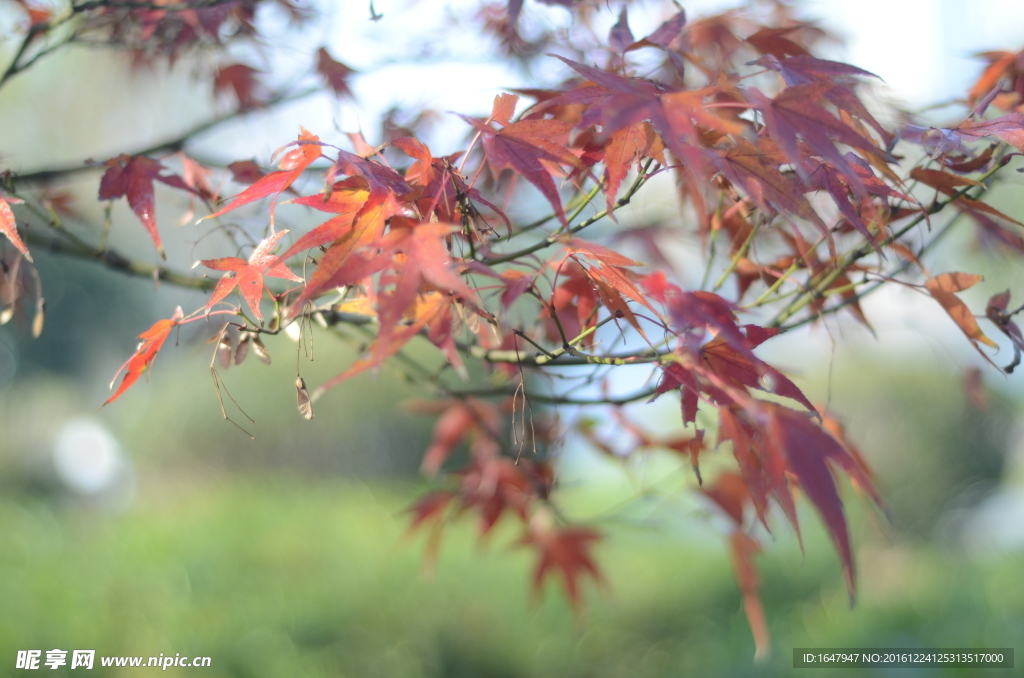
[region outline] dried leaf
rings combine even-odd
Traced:
[[[998,345],[983,333],[968,306],[954,294],[968,289],[982,280],[982,276],[963,273],[944,273],[929,279],[926,283],[926,288],[931,295],[946,311],[958,326],[977,348],[977,342],[981,342],[990,347],[997,349]]]

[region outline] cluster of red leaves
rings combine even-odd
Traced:
[[[734,12],[688,25],[681,11],[641,41],[634,38],[624,9],[607,40],[613,57],[607,70],[558,56],[575,76],[559,89],[523,91],[537,102],[516,115],[519,95],[499,94],[487,119],[464,118],[474,134],[469,150],[440,158],[415,137],[399,137],[376,149],[355,135],[356,154],[327,145],[306,130],[286,148],[277,170],[266,173],[249,160],[229,166],[242,190],[211,218],[271,197],[269,229],[247,259],[232,256],[201,261],[207,268],[228,273],[217,283],[206,312],[238,289],[257,323],[246,334],[263,331],[266,276],[305,283],[295,288],[273,290],[275,327],[317,314],[356,313],[376,323],[377,336],[350,368],[313,391],[311,399],[358,373],[377,368],[419,336],[429,340],[463,376],[463,357],[515,354],[494,377],[526,390],[525,371],[567,356],[604,365],[631,364],[644,356],[583,355],[600,347],[596,330],[612,321],[649,344],[655,330],[668,350],[647,346],[661,377],[653,397],[673,392],[680,398],[681,421],[694,432],[672,440],[656,440],[627,425],[637,439],[633,451],[664,447],[685,457],[703,486],[699,457],[706,451],[704,422],[710,422],[718,445],[729,443],[738,471],[717,476],[703,490],[733,521],[730,543],[737,577],[760,653],[768,644],[752,557],[759,549],[744,507],[769,531],[769,503],[775,502],[798,534],[796,490],[816,507],[839,554],[851,599],[855,582],[850,538],[837,480],[841,474],[881,507],[869,470],[835,423],[818,411],[794,382],[754,353],[781,329],[740,322],[745,293],[759,281],[771,290],[801,275],[811,317],[824,312],[831,293],[867,325],[851,276],[879,269],[856,263],[866,252],[918,261],[897,235],[900,221],[931,215],[894,171],[896,134],[880,125],[856,93],[865,70],[811,56],[810,46],[821,33],[780,11],[780,25],[764,26]],[[469,463],[447,475],[447,485],[413,507],[413,526],[430,525],[432,552],[447,518],[470,511],[478,515],[484,535],[505,515],[517,517],[525,532],[519,543],[537,551],[536,585],[550,573],[560,574],[571,601],[578,602],[580,577],[601,578],[590,551],[599,534],[588,528],[559,524],[550,505],[554,473],[545,461],[513,459],[500,407],[462,394],[420,409],[439,418],[422,470],[437,476],[458,447],[467,444]],[[673,170],[703,240],[728,237],[735,297],[680,287],[661,272],[639,275],[640,262],[583,238],[563,200],[567,187],[584,194],[587,181],[604,193],[605,215],[612,216],[653,172]],[[999,57],[986,74],[986,97],[967,120],[954,128],[905,127],[901,138],[924,146],[940,169],[918,167],[907,177],[933,190],[1004,242],[1024,251],[1024,239],[1009,230],[1019,223],[966,193],[982,183],[965,175],[997,167],[993,150],[977,152],[966,144],[988,137],[1022,148],[1024,114],[1014,110],[994,120],[980,117],[1010,79],[1017,88],[1016,61]],[[100,198],[125,197],[160,247],[153,214],[153,179],[200,195],[198,184],[163,174],[159,161],[122,155],[108,162]],[[286,245],[273,223],[278,198],[320,159],[329,161],[322,192],[297,196],[291,203],[328,214],[326,220]],[[507,241],[536,227],[517,229],[496,203],[509,203],[520,177],[551,204],[556,231],[525,251],[505,250]],[[972,341],[994,346],[957,294],[979,281],[978,276],[948,273],[929,278],[924,287]],[[146,331],[114,400],[142,374],[180,318],[180,314]],[[659,80],[628,75],[628,57],[638,49],[654,49],[665,59]],[[992,298],[987,315],[1020,351],[1024,343],[1007,307],[1009,294]],[[337,96],[348,95],[349,69],[320,50],[317,67]],[[254,103],[252,71],[240,66],[219,78],[220,87],[233,88],[243,108]],[[518,363],[522,340],[540,349],[535,363]],[[609,453],[618,454],[589,427],[578,431]],[[511,2],[504,20],[514,30],[521,3]],[[406,155],[404,171],[385,161],[384,152]],[[536,322],[522,322],[512,307],[533,309]],[[493,194],[475,186],[479,176],[489,176]],[[631,171],[639,172],[633,188],[622,190]],[[461,171],[472,159],[476,174]]]
[[[120,2],[96,3],[96,11],[90,16],[86,30],[105,33],[108,42],[131,49],[136,63],[150,63],[158,59],[168,59],[172,62],[181,54],[192,48],[211,45],[222,46],[234,38],[256,35],[255,18],[260,4],[276,4],[287,12],[293,21],[300,22],[308,19],[308,12],[290,0],[226,0],[219,2],[196,0],[125,0]]]

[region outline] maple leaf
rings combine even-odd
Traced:
[[[152,363],[173,328],[177,326],[183,317],[183,310],[179,306],[171,318],[159,320],[150,328],[138,337],[141,341],[135,353],[117,372],[114,377],[114,382],[122,371],[126,371],[123,380],[115,393],[102,404],[104,406],[114,401],[132,385]]]
[[[609,215],[613,214],[619,188],[631,165],[644,157],[653,157],[664,165],[665,161],[662,143],[649,123],[643,122],[624,127],[611,135],[601,154],[601,158],[605,166],[605,173],[607,209]]]
[[[864,160],[848,152],[845,156],[858,179],[857,184],[838,172],[830,162],[820,162],[809,174],[804,183],[807,188],[817,190],[822,189],[828,192],[844,217],[880,252],[880,247],[875,236],[870,232],[850,198],[851,192],[867,195],[898,198],[911,203],[911,198],[894,190],[875,176]]]
[[[800,185],[793,179],[779,171],[766,156],[774,150],[754,145],[745,140],[739,139],[734,146],[723,153],[715,153],[711,157],[729,181],[744,191],[753,203],[766,210],[772,208],[795,215],[812,223],[832,242],[831,233],[804,195]]]
[[[760,582],[752,558],[761,552],[760,544],[743,531],[745,505],[752,500],[757,505],[758,499],[748,488],[750,481],[745,472],[742,477],[734,473],[726,472],[718,475],[711,486],[703,490],[704,494],[714,501],[735,522],[729,538],[730,558],[736,580],[744,599],[744,608],[755,642],[755,659],[762,660],[770,653],[770,636],[758,590]],[[759,516],[766,527],[762,512],[764,508],[759,508]],[[723,408],[722,413],[728,411]]]
[[[534,547],[538,551],[539,559],[534,571],[533,582],[535,592],[538,592],[546,576],[550,573],[560,574],[570,602],[578,607],[581,601],[578,581],[582,575],[588,575],[600,584],[602,577],[590,552],[593,544],[601,538],[601,534],[591,529],[575,527],[559,528],[549,524],[541,515],[531,521],[529,532],[517,543]]]
[[[579,263],[577,255],[582,255],[594,263],[580,267],[596,288],[605,306],[615,315],[621,315],[644,337],[644,332],[634,314],[625,301],[624,297],[641,304],[657,315],[656,311],[647,298],[640,290],[634,281],[635,275],[626,268],[642,265],[610,249],[579,239],[572,239],[566,247],[567,252]]]
[[[840,556],[851,602],[855,592],[855,573],[847,525],[841,502],[828,462],[835,464],[867,491],[874,501],[881,507],[881,501],[870,478],[845,447],[831,435],[803,414],[776,404],[760,402],[758,407],[767,411],[767,419],[765,447],[785,460],[787,471],[795,477],[800,487],[819,511]]]
[[[625,52],[629,46],[634,43],[634,38],[628,24],[628,16],[626,4],[621,7],[617,23],[610,28],[609,37],[609,46],[620,54]]]
[[[381,192],[372,193],[367,189],[365,180],[360,177],[353,177],[334,184],[329,192],[301,197],[291,201],[292,204],[299,204],[337,215],[303,235],[281,255],[281,259],[286,260],[300,251],[335,241],[343,237],[351,230],[353,223],[362,219],[375,210],[382,210],[379,219],[387,219],[400,210],[392,199],[386,205],[382,204],[392,195]],[[371,218],[378,218],[377,213]]]
[[[716,337],[701,347],[700,351],[702,360],[707,364],[709,368],[729,381],[742,386],[770,392],[795,400],[814,412],[815,408],[795,384],[777,370],[754,356],[749,350],[737,350],[735,344],[722,337]],[[778,329],[773,331],[749,325],[744,327],[747,341],[751,348],[757,345],[750,339],[759,331],[768,332],[764,339],[778,333]]]
[[[108,168],[101,179],[98,196],[100,200],[112,200],[126,196],[129,205],[149,233],[160,255],[166,258],[156,223],[153,181],[157,180],[165,184],[195,194],[199,194],[179,176],[160,174],[164,168],[160,162],[145,156],[131,156],[123,154],[102,163]]]
[[[305,235],[285,253],[284,259],[302,250],[333,239],[333,243],[321,259],[301,295],[292,306],[293,318],[308,300],[315,298],[326,290],[355,283],[383,269],[390,261],[390,251],[367,259],[360,258],[360,250],[378,241],[385,227],[385,221],[396,212],[388,193],[378,191],[369,193],[365,201],[355,214],[343,213],[319,226]],[[354,195],[352,201],[358,201],[360,196]],[[317,201],[323,206],[320,196],[316,196]],[[346,197],[340,197],[339,201],[345,201]]]
[[[734,305],[717,294],[700,290],[690,292],[666,281],[663,272],[659,271],[645,277],[639,282],[650,297],[668,307],[673,329],[681,336],[695,333],[699,336],[708,329],[743,352],[749,352],[752,348],[737,325]]]
[[[769,472],[765,470],[765,465],[752,446],[751,433],[731,407],[721,407],[719,413],[718,445],[728,440],[732,443],[733,453],[740,470],[740,476],[729,474],[720,474],[713,485],[704,491],[718,502],[734,519],[738,526],[743,525],[742,494],[747,494],[750,498],[759,520],[770,533],[766,517],[769,490],[777,490],[776,497],[787,516],[795,515],[790,494],[782,476],[781,483],[774,477],[769,485]],[[733,489],[729,491],[715,489],[724,487],[723,483],[738,483],[741,490]],[[730,502],[726,498],[738,495],[740,499]],[[721,499],[716,495],[716,491],[721,495]]]
[[[542,310],[541,319],[548,319],[546,330],[547,336],[554,341],[562,341],[558,328],[559,324],[568,337],[580,336],[584,330],[596,324],[597,320],[595,312],[599,297],[588,275],[576,261],[571,260],[560,269],[560,275],[566,280],[552,291],[549,304]],[[584,342],[589,345],[595,338],[592,332]],[[552,311],[558,320],[557,324],[551,319]]]
[[[10,241],[25,257],[29,262],[33,261],[32,257],[17,231],[16,220],[10,205],[23,203],[20,199],[8,197],[0,197],[0,233],[7,237]]]
[[[314,400],[329,388],[368,369],[378,367],[416,335],[454,300],[450,295],[461,298],[463,303],[475,306],[479,303],[476,294],[456,272],[444,241],[458,227],[443,223],[421,224],[405,218],[394,217],[389,233],[374,244],[377,254],[366,257],[356,256],[359,242],[342,238],[321,260],[321,267],[332,249],[341,248],[340,259],[348,263],[332,267],[333,273],[319,288],[342,286],[356,283],[375,273],[391,269],[394,273],[388,275],[389,289],[377,293],[378,334],[368,350],[368,356],[355,362],[347,371],[333,378],[317,389]],[[293,307],[293,315],[301,302],[309,298],[309,287]],[[409,324],[400,323],[411,316]]]
[[[213,270],[229,272],[219,280],[206,306],[207,312],[215,304],[222,300],[237,286],[258,322],[263,323],[263,318],[260,308],[260,301],[263,293],[265,276],[281,278],[293,281],[302,282],[301,278],[292,273],[280,258],[271,253],[277,242],[289,231],[283,230],[262,240],[253,251],[247,261],[236,257],[226,257],[198,262],[204,266]]]
[[[505,125],[498,131],[476,119],[460,116],[479,131],[485,155],[494,172],[511,169],[533,184],[552,205],[560,221],[567,225],[562,203],[549,169],[544,162],[575,167],[579,166],[579,159],[563,145],[573,127],[571,123],[553,119],[523,120]],[[500,94],[494,102],[494,114],[507,121],[510,116],[508,99],[502,99]]]
[[[494,439],[501,433],[501,415],[493,404],[471,398],[463,400],[455,399],[441,402],[419,403],[410,408],[413,412],[422,413],[439,414],[430,445],[424,454],[421,465],[421,472],[428,476],[434,476],[454,449],[468,436],[487,436]]]
[[[382,353],[390,343],[391,335],[399,321],[413,304],[422,285],[426,284],[438,289],[451,292],[461,297],[468,303],[476,303],[476,294],[453,269],[451,258],[445,245],[444,238],[452,233],[455,227],[443,223],[413,225],[406,222],[392,222],[390,249],[404,254],[404,262],[396,269],[397,279],[391,291],[378,294],[378,312],[380,328],[375,342],[377,365],[384,361]]]
[[[259,102],[256,93],[259,83],[256,77],[260,71],[244,64],[235,63],[221,67],[214,76],[214,89],[215,93],[230,91],[234,92],[238,101],[240,109],[247,110],[256,106]]]
[[[236,182],[241,184],[250,185],[256,182],[266,176],[266,174],[255,160],[244,160],[242,161],[235,161],[227,165],[227,169],[232,173],[232,179]]]
[[[280,169],[258,179],[247,189],[236,197],[226,206],[205,218],[216,218],[230,211],[273,194],[275,203],[279,194],[298,179],[309,165],[321,156],[321,150],[319,137],[302,128],[298,140],[289,145],[297,145],[298,147],[285,154],[279,164]],[[239,172],[243,169],[247,172],[246,178],[251,177],[252,166],[239,166]],[[273,223],[273,203],[271,209],[271,223]]]
[[[1014,349],[1014,361],[1002,370],[1007,373],[1012,373],[1021,360],[1021,354],[1024,349],[1024,338],[1019,327],[1011,319],[1013,314],[1007,310],[1010,298],[1010,290],[992,296],[989,300],[986,310],[986,317],[998,327],[1000,331],[1010,339]]]
[[[798,150],[796,137],[802,138],[809,148],[828,160],[859,189],[863,189],[858,175],[836,147],[834,142],[840,142],[870,155],[885,158],[885,153],[866,138],[817,103],[834,87],[830,82],[816,82],[786,88],[773,99],[769,99],[754,86],[746,91],[747,96],[762,114],[769,133],[780,149],[803,176],[807,174],[804,163],[804,158]]]
[[[355,98],[348,85],[348,79],[355,71],[344,64],[333,59],[325,48],[321,47],[317,54],[317,72],[324,77],[328,85],[338,98],[344,97]]]
[[[644,47],[653,47],[663,50],[668,56],[675,69],[678,78],[682,79],[685,72],[685,65],[681,55],[682,49],[672,47],[679,38],[686,23],[686,14],[681,8],[677,13],[664,22],[653,33],[629,46],[627,52]]]
[[[847,83],[852,83],[854,76],[879,78],[874,74],[846,63],[824,60],[809,56],[794,56],[781,59],[772,54],[768,54],[758,60],[750,63],[759,65],[778,72],[789,86],[822,82],[828,82],[833,86],[824,92],[824,98],[841,110],[845,111],[869,124],[889,146],[893,141],[893,136],[871,114]]]
[[[968,338],[978,351],[984,356],[977,344],[980,342],[994,349],[998,349],[998,345],[983,333],[970,309],[954,294],[970,288],[982,280],[982,276],[963,273],[944,273],[927,280],[925,285],[928,292],[944,309]]]
[[[770,634],[758,590],[760,584],[756,569],[753,563],[753,557],[762,551],[760,544],[750,536],[736,529],[730,536],[730,556],[736,580],[743,595],[745,613],[755,641],[755,660],[761,661],[767,658],[770,652],[771,644]]]
[[[806,48],[795,42],[786,36],[794,33],[798,29],[795,27],[773,28],[763,27],[745,40],[763,54],[770,54],[780,59],[790,56],[811,56]]]
[[[989,65],[971,88],[968,95],[969,99],[972,103],[982,98],[994,88],[1002,80],[1009,75],[1016,86],[1021,79],[1022,74],[1019,62],[1021,54],[1004,51],[994,51],[978,55],[989,61]]]
[[[537,489],[528,464],[517,465],[512,459],[496,456],[496,446],[491,439],[478,438],[475,442],[478,447],[481,442],[488,443],[473,450],[474,460],[469,466],[457,472],[460,482],[459,498],[464,508],[478,510],[480,515],[480,532],[482,536],[488,535],[506,510],[510,510],[522,520],[526,520],[531,502],[536,497]]]
[[[1003,116],[991,119],[967,122],[956,128],[956,132],[963,136],[978,138],[993,136],[998,138],[1015,147],[1019,150],[1024,151],[1024,113],[1014,112]]]
[[[687,181],[687,190],[697,209],[698,217],[705,218],[704,198],[698,187],[702,182],[704,157],[697,147],[702,143],[698,127],[723,135],[738,135],[746,131],[744,124],[720,116],[706,106],[706,99],[720,91],[717,86],[697,90],[675,91],[648,81],[620,76],[552,54],[599,87],[582,87],[575,90],[567,101],[588,102],[587,110],[577,126],[583,128],[598,124],[602,126],[602,136],[609,136],[624,127],[648,120],[660,136],[664,144],[684,166],[684,170],[692,181]]]

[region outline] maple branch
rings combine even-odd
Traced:
[[[260,111],[270,106],[299,100],[319,92],[321,88],[309,88],[300,92],[290,93],[281,93],[262,103],[261,108],[238,109],[211,119],[192,128],[179,136],[159,142],[148,147],[127,153],[132,156],[150,155],[162,151],[180,151],[194,137],[230,120]],[[12,176],[13,181],[22,183],[43,182],[96,169],[93,165],[83,164],[58,169],[42,170]]]
[[[585,206],[589,204],[597,195],[603,186],[603,182],[598,182],[595,186],[589,193],[582,195],[577,195],[574,199],[570,201],[567,207],[575,210],[566,218],[570,222],[576,218]],[[492,241],[494,243],[509,240],[518,236],[537,229],[558,216],[555,212],[551,213],[541,218],[527,224],[514,231],[512,234],[499,237]],[[581,200],[579,204],[575,202]]]
[[[163,267],[132,261],[106,246],[106,233],[99,247],[94,247],[65,228],[54,212],[48,217],[40,208],[25,200],[22,205],[57,234],[60,238],[46,238],[27,228],[24,229],[25,238],[28,242],[39,246],[52,253],[68,255],[77,258],[99,262],[108,268],[130,275],[164,281],[174,285],[186,288],[205,290],[213,289],[217,281],[178,273]],[[8,186],[9,192],[16,196],[17,192]]]
[[[565,231],[556,235],[552,235],[539,242],[518,251],[482,260],[485,265],[492,265],[509,262],[529,255],[562,241]],[[633,183],[624,195],[615,204],[615,210],[629,204],[633,196],[647,181],[649,168],[654,163],[654,159],[649,159],[637,176]],[[606,208],[567,230],[568,234],[575,234],[608,215],[610,211]]]
[[[548,404],[581,405],[623,405],[646,399],[656,394],[658,388],[650,387],[625,396],[615,397],[575,398],[567,395],[563,396],[557,395],[533,393],[526,393],[527,397],[537,402]],[[516,395],[517,391],[504,388],[495,388],[493,389],[485,389],[448,391],[447,395],[454,397],[508,397]],[[523,390],[519,390],[520,395]]]
[[[824,292],[855,263],[862,258],[876,251],[876,244],[866,242],[848,253],[834,269],[809,281],[810,290],[793,301],[773,318],[767,327],[782,327],[785,321],[817,299],[822,297]],[[930,207],[899,230],[879,243],[878,247],[891,244],[931,216],[941,211],[950,204],[964,197],[975,186],[969,185],[953,193],[944,201],[935,201]],[[979,177],[976,181],[983,182],[988,181],[1005,165],[1005,161],[996,161],[992,168]],[[989,187],[984,186],[979,188],[979,195]]]
[[[865,290],[840,300],[836,304],[813,315],[780,327],[780,331],[785,332],[809,323],[823,316],[836,313],[847,306],[857,303],[868,295],[899,274],[904,272],[912,265],[912,261],[905,259],[881,279],[873,281]],[[944,226],[929,242],[922,246],[916,255],[918,260],[944,238],[964,215],[961,211]],[[854,289],[865,281],[840,288],[834,288],[825,292],[825,296]]]
[[[36,245],[49,252],[85,260],[96,261],[112,270],[138,277],[160,280],[179,287],[202,290],[212,290],[216,284],[216,280],[191,276],[172,271],[164,267],[146,264],[130,260],[111,248],[105,248],[100,250],[90,247],[83,242],[69,239],[66,231],[60,231],[64,238],[47,238],[26,229],[25,238],[27,242]]]
[[[47,32],[50,28],[49,23],[40,23],[30,27],[8,67],[0,77],[0,87],[7,83],[8,80],[18,73],[25,69],[19,68],[18,64],[27,51],[33,40],[39,35]]]
[[[760,227],[761,222],[757,222],[751,230],[747,237],[730,261],[726,269],[716,281],[712,289],[713,292],[717,292],[722,286],[738,265],[740,260],[745,257]]]

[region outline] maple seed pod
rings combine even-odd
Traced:
[[[258,358],[266,365],[270,365],[272,361],[270,354],[268,350],[260,338],[258,336],[251,338],[253,349]]]
[[[302,377],[297,377],[295,382],[297,397],[297,404],[300,415],[307,420],[311,420],[314,415],[309,394],[304,381]]]

